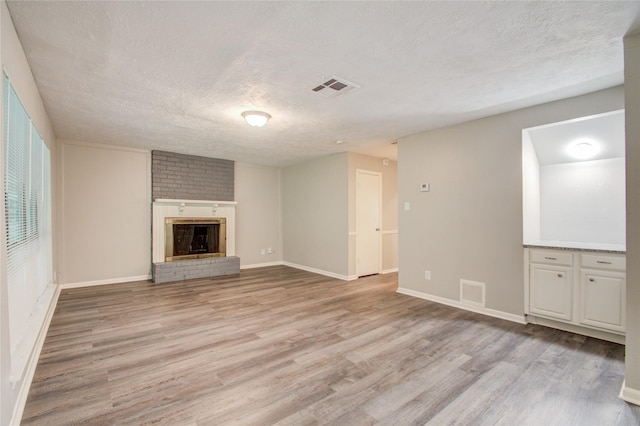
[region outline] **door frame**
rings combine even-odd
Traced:
[[[378,225],[379,229],[378,248],[378,269],[377,273],[380,274],[382,270],[382,238],[383,234],[382,225],[383,220],[382,215],[382,173],[380,172],[358,168],[356,171],[355,212],[355,221],[356,239],[355,243],[356,259],[356,277],[360,277],[359,267],[360,263],[359,260],[361,239],[359,233],[359,229],[358,225],[359,219],[359,209],[358,196],[360,177],[363,174],[374,175],[378,177],[378,192],[379,196],[378,209],[378,215],[379,221]]]

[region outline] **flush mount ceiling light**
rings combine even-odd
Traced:
[[[271,117],[271,115],[265,112],[259,111],[243,111],[242,115],[248,124],[254,127],[261,127],[265,125]]]
[[[596,142],[590,139],[579,139],[569,146],[568,151],[571,156],[575,158],[580,160],[584,160],[592,158],[597,154],[599,150]]]

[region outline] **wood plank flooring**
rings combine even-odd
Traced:
[[[396,293],[397,274],[374,276],[346,282],[282,266],[242,271],[239,276],[158,285],[142,282],[63,290],[50,327],[25,408],[23,425],[53,425],[80,424],[103,425],[156,424],[185,425],[317,425],[404,425],[421,424],[444,425],[639,425],[640,409],[617,398],[624,375],[624,346],[533,325],[526,326],[463,311]]]

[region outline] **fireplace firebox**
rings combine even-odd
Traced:
[[[187,259],[194,259],[210,257],[222,257],[226,256],[226,218],[177,218],[169,217],[165,219],[165,262]]]

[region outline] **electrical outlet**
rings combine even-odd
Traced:
[[[425,274],[425,279],[427,280],[431,280],[431,271],[426,270],[424,276]]]
[[[273,252],[273,250],[270,246],[268,249],[267,247],[267,252],[268,254],[272,254]]]

